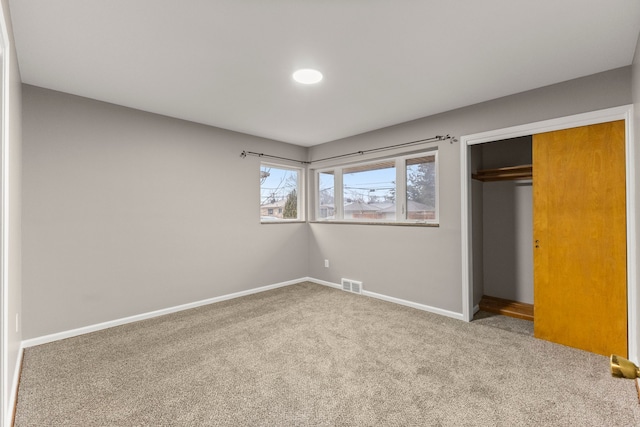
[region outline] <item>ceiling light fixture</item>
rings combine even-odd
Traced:
[[[310,85],[311,84],[315,84],[321,81],[323,77],[322,73],[316,70],[312,69],[300,69],[293,73],[293,79],[298,82],[304,84]]]

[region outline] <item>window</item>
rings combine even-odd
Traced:
[[[318,219],[334,219],[335,211],[335,194],[334,190],[335,184],[333,171],[326,172],[319,172],[318,177],[319,190],[318,193]]]
[[[275,222],[298,221],[303,219],[301,198],[302,178],[301,168],[262,163],[260,167],[260,214],[261,222]]]
[[[407,219],[412,220],[435,220],[437,216],[436,211],[437,186],[436,185],[436,162],[435,155],[430,155],[421,157],[408,159],[406,161],[406,201]]]
[[[343,218],[349,220],[353,219],[360,220],[375,220],[396,221],[396,205],[395,201],[396,185],[396,166],[394,160],[348,167],[342,169],[343,183]]]
[[[316,220],[321,221],[377,222],[386,223],[423,223],[438,224],[438,215],[437,150],[424,153],[384,159],[365,163],[351,164],[316,171]],[[336,192],[335,188],[343,188]]]

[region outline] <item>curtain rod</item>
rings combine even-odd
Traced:
[[[438,135],[432,137],[388,146],[365,150],[318,159],[310,161],[302,161],[300,160],[254,152],[250,151],[242,151],[239,157],[244,158],[248,155],[290,161],[303,164],[310,164],[323,161],[336,159],[358,155],[363,155],[369,153],[389,150],[397,148],[404,147],[421,143],[449,140],[452,143],[458,140],[448,134],[444,136]]]
[[[263,157],[275,159],[285,160],[303,164],[308,164],[312,163],[308,161],[304,161],[277,156],[260,153],[249,151],[242,151],[240,155],[241,158],[246,158],[246,156],[251,155],[249,156]]]

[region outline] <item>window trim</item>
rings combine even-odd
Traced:
[[[306,211],[305,209],[306,179],[305,181],[307,170],[302,167],[265,161],[261,161],[258,168],[259,174],[263,167],[268,167],[291,171],[297,172],[298,177],[296,190],[297,194],[297,218],[279,218],[266,220],[262,220],[262,216],[260,212],[260,223],[265,224],[302,223],[306,222],[305,215]],[[260,201],[262,198],[262,182],[259,185]],[[261,203],[258,208],[262,208]]]
[[[356,162],[342,163],[331,166],[325,166],[311,170],[314,184],[313,193],[313,223],[350,224],[375,225],[409,225],[438,227],[440,222],[439,173],[439,165],[438,148],[403,154],[399,154]],[[396,173],[396,220],[344,219],[344,189],[343,178],[344,170],[378,164],[382,162],[393,160]],[[431,220],[419,220],[407,218],[407,161],[412,159],[433,156],[435,165],[435,218]],[[333,172],[334,180],[334,219],[325,219],[320,217],[320,198],[319,177],[321,173]]]

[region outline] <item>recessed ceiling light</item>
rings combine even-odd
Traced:
[[[322,73],[316,70],[312,69],[300,69],[293,73],[293,79],[298,82],[304,84],[315,84],[321,81],[323,77]]]

